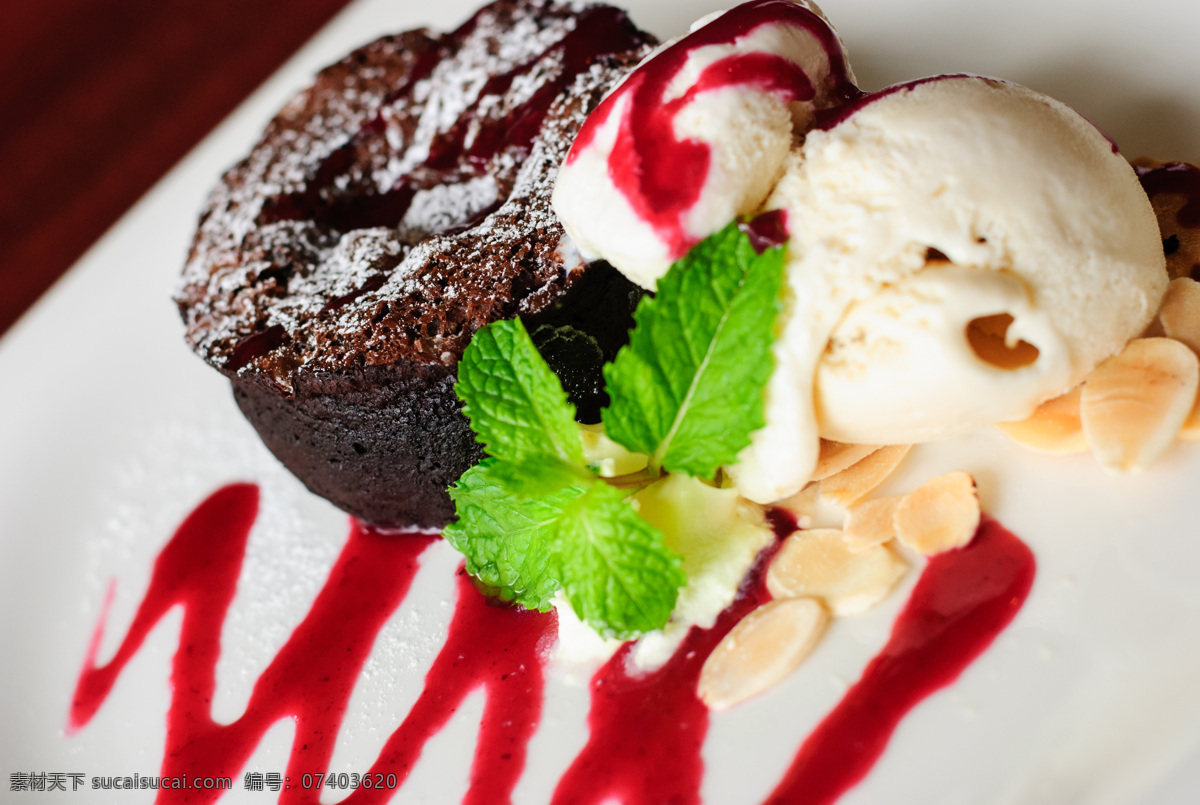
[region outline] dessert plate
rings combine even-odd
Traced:
[[[146,593],[155,557],[183,519],[213,491],[235,480],[257,483],[262,499],[223,629],[211,709],[217,723],[233,722],[245,709],[254,685],[314,603],[351,532],[347,517],[308,493],[275,462],[236,411],[226,383],[187,350],[169,297],[204,195],[221,171],[248,149],[267,120],[317,69],[379,34],[424,24],[447,30],[474,11],[469,0],[422,4],[361,0],[341,15],[157,186],[0,343],[0,721],[0,783],[8,793],[29,775],[55,775],[67,790],[36,794],[38,801],[149,802],[154,790],[92,790],[93,780],[159,775],[183,612],[176,606],[152,628],[89,724],[68,730],[72,695],[99,622],[96,661],[111,658]],[[903,491],[940,472],[964,468],[977,477],[985,509],[1033,548],[1039,566],[1032,593],[1014,622],[954,684],[924,701],[901,723],[880,763],[841,801],[860,804],[1185,803],[1200,796],[1200,535],[1194,489],[1200,474],[1200,445],[1177,444],[1144,476],[1105,477],[1088,457],[1052,458],[1025,453],[991,432],[920,449],[889,486]],[[825,9],[846,41],[861,84],[868,89],[929,74],[966,71],[1002,76],[1058,97],[1091,118],[1130,154],[1200,161],[1199,5],[1185,0],[1146,0],[1131,21],[1127,5],[1108,0],[1017,0],[999,5],[933,0],[830,0]],[[713,715],[704,751],[706,803],[758,803],[770,793],[805,737],[880,649],[920,569],[884,605],[862,616],[839,620],[813,657],[779,688],[730,712]],[[354,686],[329,768],[306,771],[364,773],[412,706],[444,641],[454,607],[457,557],[436,543],[424,553],[408,595],[382,626]],[[587,674],[560,668],[547,679],[545,705],[513,800],[542,804],[587,739]],[[484,698],[479,690],[467,696],[426,746],[395,801],[453,803],[464,798]],[[238,775],[222,802],[265,802],[277,797],[268,781],[287,768],[294,727],[286,718],[268,728],[241,771],[264,774],[264,791],[250,790]],[[638,24],[667,37],[717,5],[629,2]],[[345,790],[323,790],[321,802],[339,801]]]

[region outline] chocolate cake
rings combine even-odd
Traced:
[[[554,176],[582,121],[609,88],[647,53],[653,41],[612,6],[556,5],[544,0],[500,0],[484,8],[457,30],[439,37],[423,29],[377,39],[327,69],[282,109],[248,157],[228,171],[206,203],[176,298],[194,351],[231,379],[237,403],[274,454],[314,492],[369,522],[400,527],[440,528],[454,511],[445,489],[481,456],[453,391],[457,362],[473,333],[488,322],[520,316],[565,382],[584,419],[596,419],[602,403],[598,369],[624,341],[638,291],[604,263],[584,266],[563,235],[549,202]]]

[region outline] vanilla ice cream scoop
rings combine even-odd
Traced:
[[[1168,283],[1155,215],[1130,166],[1095,127],[1061,103],[1017,85],[973,76],[946,76],[895,87],[849,104],[818,123],[794,152],[765,207],[786,210],[790,234],[785,327],[775,346],[776,368],[767,388],[766,427],[755,434],[733,471],[743,495],[763,503],[789,496],[806,484],[816,463],[818,436],[862,444],[909,443],[962,434],[994,422],[1024,418],[1041,402],[1065,391],[1147,326]]]
[[[620,84],[587,119],[560,170],[553,196],[554,209],[584,258],[608,260],[634,282],[652,291],[669,266],[696,244],[734,219],[757,209],[780,177],[793,143],[793,127],[807,128],[815,114],[858,94],[839,38],[814,5],[788,0],[755,0],[697,22],[691,33],[658,49]]]

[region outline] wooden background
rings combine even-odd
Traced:
[[[0,219],[0,335],[153,184],[349,1],[341,0],[0,0]]]

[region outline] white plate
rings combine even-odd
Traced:
[[[180,613],[172,612],[156,627],[93,721],[73,737],[63,734],[70,697],[110,579],[116,590],[98,657],[109,657],[145,590],[152,560],[182,517],[209,492],[231,479],[253,479],[263,487],[263,505],[225,631],[213,715],[226,722],[240,714],[254,681],[310,606],[347,534],[347,518],[307,493],[276,464],[236,412],[226,384],[186,350],[169,296],[205,192],[223,168],[247,150],[268,118],[316,69],[376,35],[425,23],[448,29],[472,11],[468,0],[423,4],[362,0],[342,14],[151,192],[0,343],[0,782],[7,799],[11,773],[81,772],[88,776],[155,775],[161,763],[170,661],[178,639]],[[1176,446],[1150,473],[1138,478],[1107,479],[1087,458],[1041,459],[984,436],[924,450],[892,484],[904,489],[944,467],[976,472],[987,510],[1032,546],[1040,563],[1033,594],[1013,625],[954,686],[929,698],[903,722],[883,759],[846,803],[1185,803],[1200,799],[1200,546],[1195,487],[1200,475],[1200,445]],[[830,0],[826,9],[846,41],[865,88],[934,73],[968,71],[1003,76],[1055,95],[1079,109],[1113,136],[1127,154],[1200,160],[1200,6],[1190,0],[1147,0],[1135,6],[1110,0],[1023,0],[981,4],[950,0]],[[713,720],[706,752],[705,800],[720,803],[758,802],[770,790],[803,737],[884,641],[904,592],[873,613],[838,623],[811,661],[773,693]],[[412,701],[449,621],[454,555],[442,545],[430,552],[409,599],[382,632],[350,707],[333,761],[333,771],[364,771]],[[555,679],[516,800],[542,803],[585,737],[586,691]],[[455,802],[462,797],[481,698],[476,694],[428,747],[398,801]],[[667,36],[712,6],[645,1],[632,4],[635,21]],[[282,772],[293,728],[283,721],[270,731],[246,768]],[[31,801],[146,802],[152,791],[29,795]],[[270,794],[245,792],[237,778],[228,802],[268,802]]]

